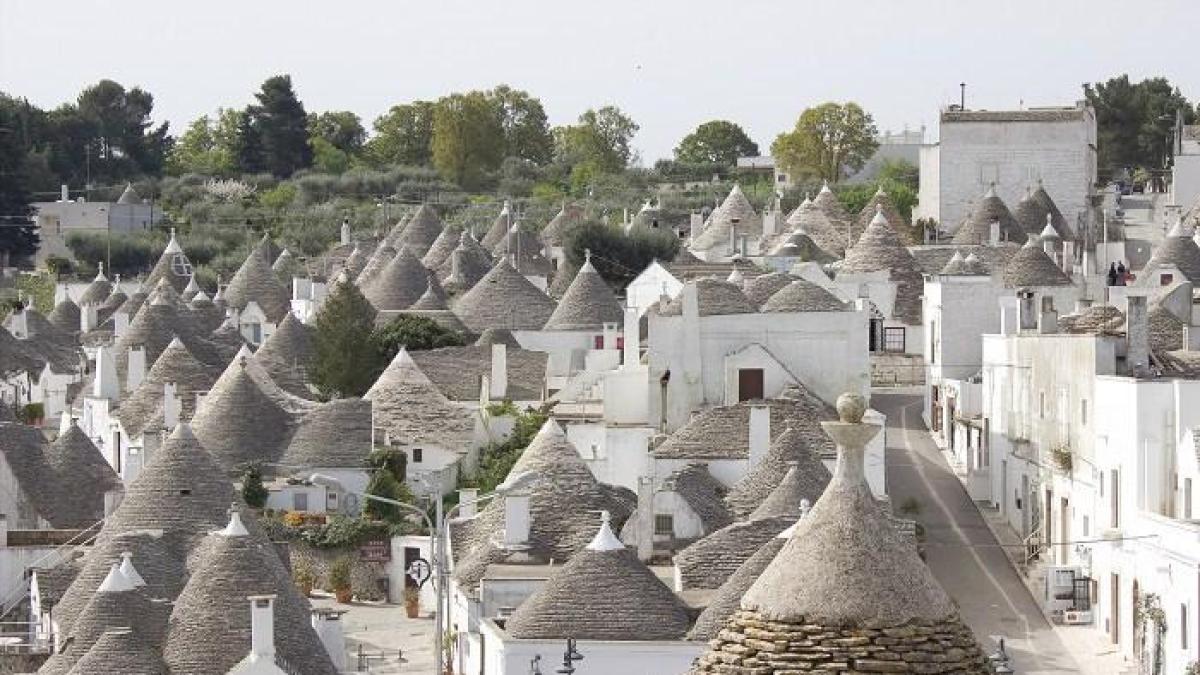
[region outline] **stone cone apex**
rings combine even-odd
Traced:
[[[625,550],[625,546],[614,534],[611,528],[611,514],[607,511],[601,511],[601,525],[599,530],[596,535],[586,548],[593,551],[612,551]]]
[[[837,400],[838,422],[822,422],[822,427],[838,446],[838,462],[831,483],[808,514],[799,520],[791,537],[741,599],[741,608],[729,617],[691,673],[763,673],[790,672],[798,661],[808,663],[812,671],[895,672],[948,672],[983,675],[991,671],[970,629],[959,618],[952,602],[910,543],[905,541],[876,502],[864,478],[863,459],[865,445],[880,432],[880,425],[862,422],[867,402],[858,394],[844,394]],[[770,648],[757,649],[756,644],[771,644]]]
[[[133,582],[121,572],[121,564],[113,562],[107,576],[97,589],[97,593],[114,593],[131,591],[135,590],[135,586]]]
[[[230,520],[228,524],[225,528],[218,532],[219,536],[232,537],[241,537],[248,536],[249,533],[242,521],[240,513],[235,504],[230,513]]]
[[[134,587],[143,587],[147,585],[145,580],[135,568],[132,561],[133,553],[126,551],[121,554],[122,560],[119,569],[122,574],[131,582]]]

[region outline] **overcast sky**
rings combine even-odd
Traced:
[[[1067,0],[834,0],[829,2],[740,0],[638,1],[433,0],[426,2],[207,0],[201,2],[54,0],[0,0],[0,89],[48,108],[73,99],[83,87],[104,77],[145,88],[155,96],[155,119],[169,120],[175,134],[196,117],[221,107],[244,106],[265,77],[289,72],[307,110],[350,109],[369,122],[395,103],[506,83],[541,97],[552,124],[568,123],[587,108],[616,103],[642,126],[635,144],[647,164],[669,154],[680,138],[702,121],[721,117],[741,123],[766,152],[776,134],[790,127],[802,108],[827,100],[856,100],[873,114],[881,130],[926,125],[934,136],[938,107],[958,100],[958,82],[966,81],[968,108],[1069,104],[1081,97],[1081,84],[1126,72],[1136,78],[1164,74],[1190,98],[1200,98],[1199,51],[1186,32],[1200,25],[1198,0],[1085,1]]]

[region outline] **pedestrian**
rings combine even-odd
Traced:
[[[1116,286],[1126,286],[1127,270],[1122,261],[1118,261],[1116,271]]]
[[[1106,276],[1107,286],[1113,286],[1117,285],[1117,275],[1116,262],[1111,263]]]

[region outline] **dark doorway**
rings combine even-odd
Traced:
[[[762,369],[740,369],[738,372],[738,401],[756,400],[764,398],[764,373]]]

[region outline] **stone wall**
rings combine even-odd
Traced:
[[[692,672],[737,675],[772,675],[783,673],[832,675],[846,673],[901,673],[928,674],[959,673],[984,675],[991,671],[970,630],[958,620],[929,624],[912,624],[891,628],[830,628],[815,624],[774,622],[762,619],[756,612],[741,610],[734,614],[693,668]]]
[[[925,383],[925,362],[923,356],[906,354],[888,353],[872,353],[870,357],[871,385],[876,387],[921,385]]]
[[[293,573],[300,566],[307,564],[316,577],[314,588],[332,590],[328,584],[329,569],[335,560],[346,554],[355,559],[351,577],[354,596],[359,600],[386,601],[385,582],[388,576],[387,563],[360,561],[357,549],[317,549],[302,541],[291,541],[290,546],[290,557]]]

